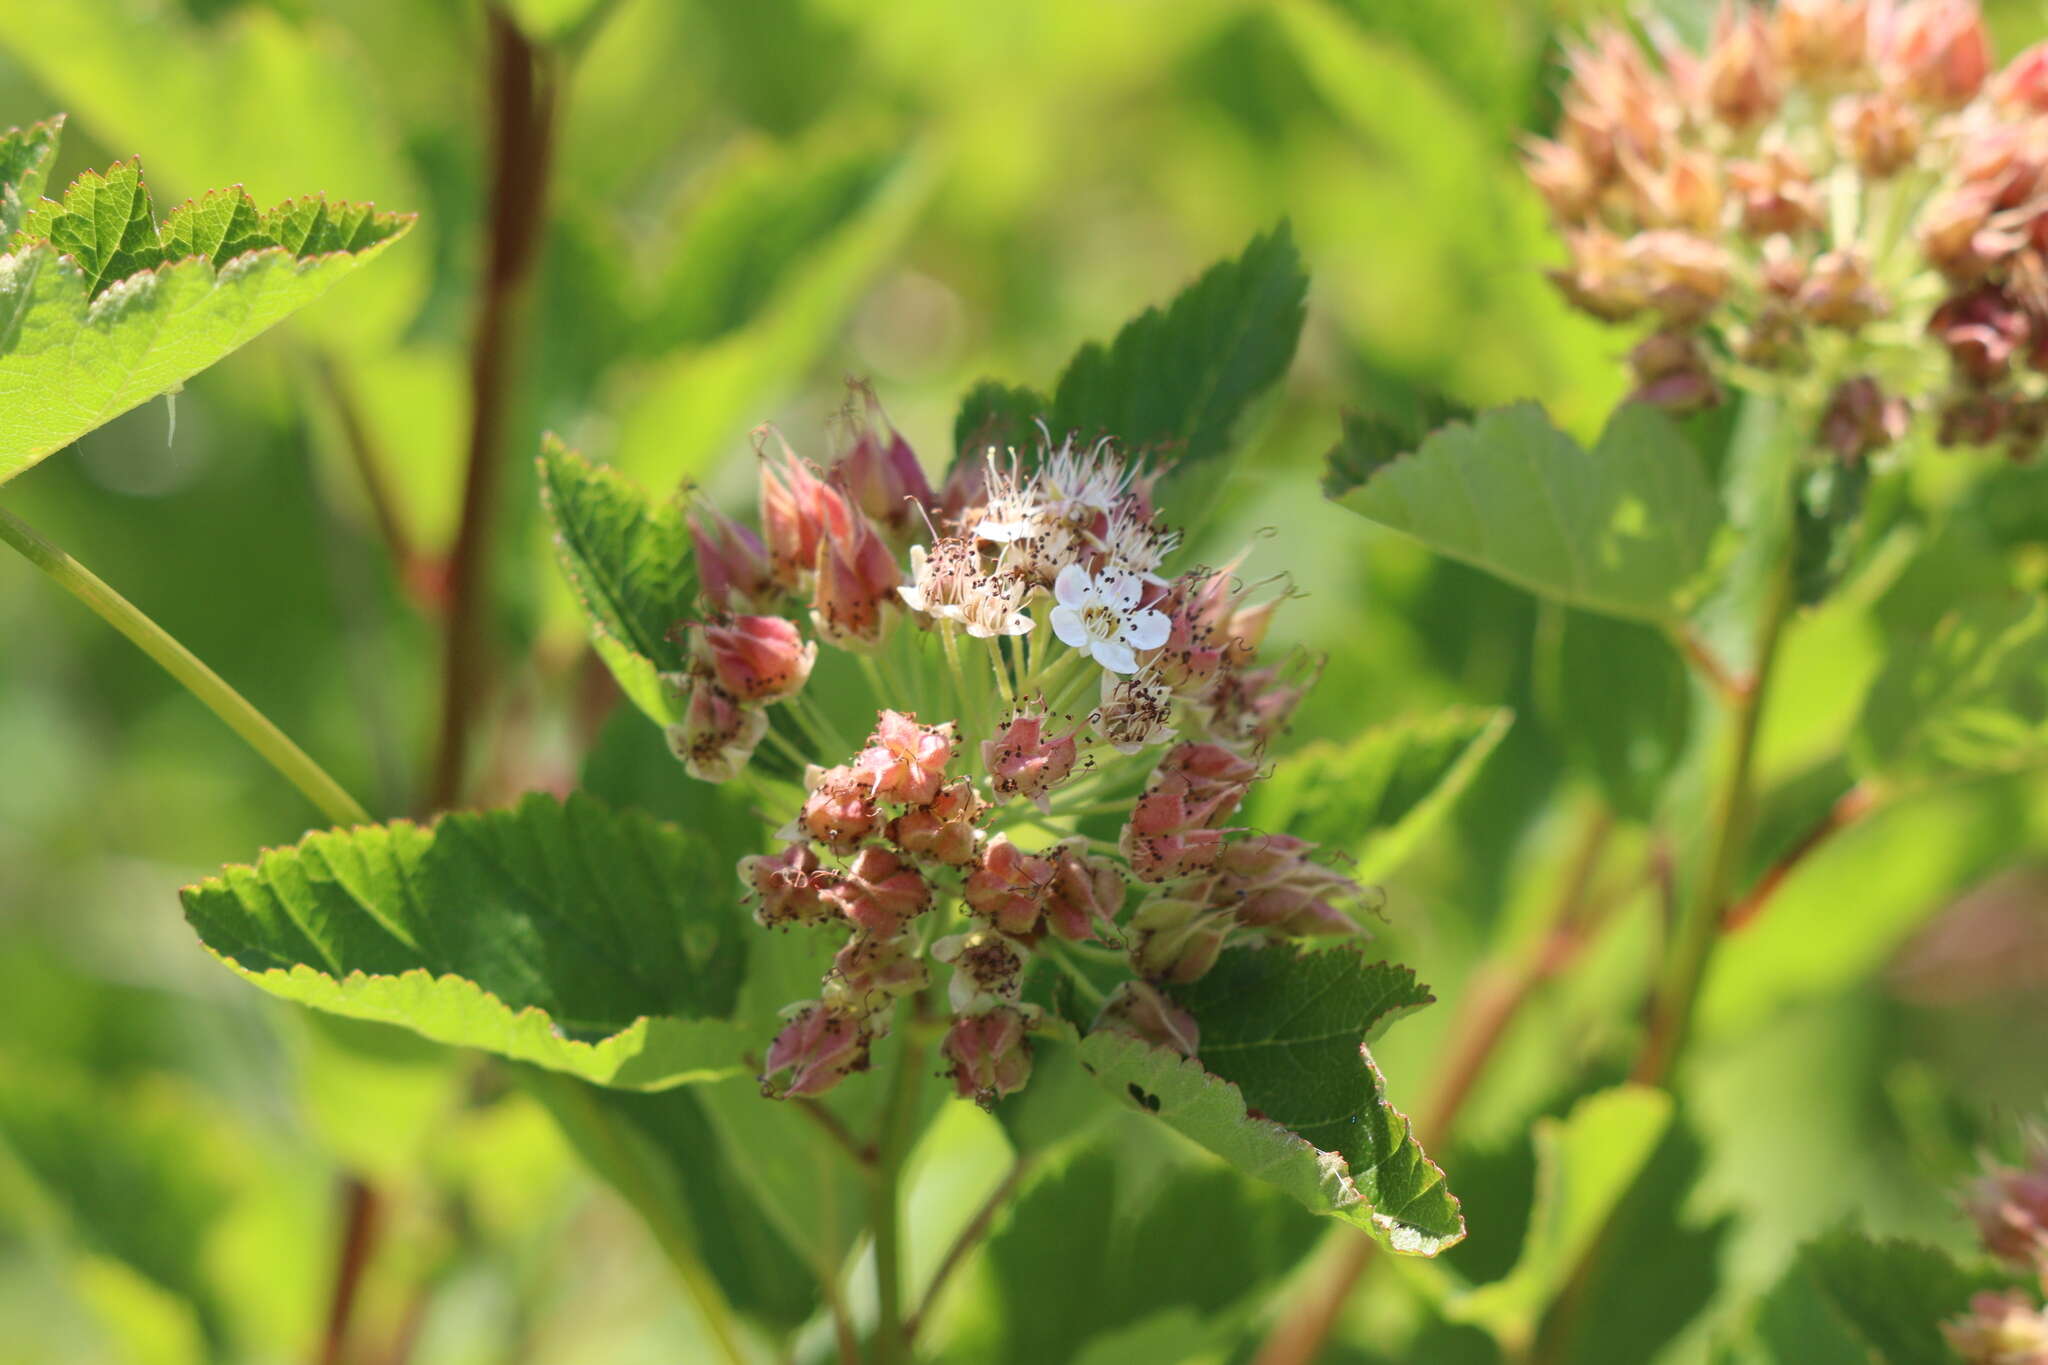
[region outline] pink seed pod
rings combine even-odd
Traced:
[[[775,579],[784,589],[795,591],[816,568],[829,517],[837,513],[843,517],[846,510],[842,496],[819,479],[809,466],[795,456],[786,443],[782,443],[780,464],[763,454],[760,481],[760,502],[766,546],[770,552]],[[765,427],[757,432],[757,439],[773,432]]]
[[[918,724],[915,715],[886,709],[881,712],[868,742],[851,766],[874,800],[914,806],[929,806],[938,798],[957,744],[957,728],[950,722],[935,726]]]
[[[949,987],[949,1004],[956,1014],[978,1013],[1000,1005],[1015,1004],[1020,998],[1028,952],[1019,942],[996,930],[984,927],[939,939],[932,947],[933,958],[954,968]]]
[[[2048,1275],[2048,1141],[2038,1145],[2027,1167],[1993,1167],[1971,1187],[1964,1204],[1978,1231],[1980,1241],[1988,1252],[2015,1267]]]
[[[978,860],[977,823],[988,807],[964,777],[943,787],[929,806],[909,808],[889,822],[886,838],[906,854],[956,868],[969,866]]]
[[[1941,1324],[1942,1335],[1966,1365],[2048,1365],[2048,1313],[2035,1306],[2024,1291],[2009,1290],[2001,1292],[1984,1291],[1973,1295],[1967,1315]]]
[[[763,1095],[772,1098],[818,1095],[830,1090],[850,1072],[867,1069],[871,1036],[863,1019],[856,1014],[832,1009],[817,1001],[796,1008],[769,1048],[761,1081]]]
[[[1904,402],[1894,396],[1887,396],[1872,376],[1857,376],[1836,386],[1815,435],[1820,445],[1846,460],[1858,460],[1897,441],[1906,431],[1908,415]]]
[[[856,507],[899,543],[915,527],[922,526],[925,513],[937,499],[910,445],[890,423],[872,389],[863,383],[853,385],[849,398],[859,409],[848,413],[853,424],[851,446],[830,470],[832,480],[846,493]]]
[[[1087,854],[1085,841],[1075,840],[1058,845],[1048,856],[1053,870],[1043,909],[1046,925],[1060,938],[1075,942],[1103,938],[1115,943],[1114,920],[1124,906],[1125,882],[1114,861]]]
[[[1049,810],[1048,793],[1071,775],[1076,761],[1079,727],[1059,736],[1047,735],[1047,718],[1041,710],[1025,709],[1013,714],[991,738],[982,742],[981,755],[993,792],[1000,797],[1020,797],[1035,802],[1041,810]]]
[[[1987,81],[1991,67],[1990,43],[1974,0],[1921,0],[1889,7],[1882,32],[1879,65],[1887,84],[1905,97],[1938,110],[1958,109],[1972,100]]]
[[[1022,936],[1036,932],[1053,877],[1053,866],[1047,859],[1022,852],[1007,836],[997,836],[983,848],[980,864],[967,879],[962,894],[970,910],[1007,934]]]
[[[667,727],[666,737],[672,751],[693,777],[709,782],[729,781],[743,768],[768,729],[768,716],[759,708],[744,703],[706,676],[690,678],[684,720]]]
[[[897,601],[904,575],[889,548],[867,517],[834,494],[826,508],[825,529],[818,550],[811,616],[816,629],[826,641],[842,649],[868,649],[880,644],[886,623],[884,609]]]
[[[871,844],[859,851],[844,874],[822,893],[851,924],[885,939],[901,933],[905,924],[931,907],[932,888],[919,871],[888,850]]]
[[[897,997],[920,990],[928,983],[929,975],[912,935],[883,937],[861,929],[850,936],[835,957],[822,987],[825,1005],[865,1016],[885,1008]]]
[[[956,1092],[988,1109],[998,1099],[1023,1088],[1031,1072],[1031,1047],[1022,1013],[1012,1008],[1000,1008],[955,1019],[942,1048],[952,1065]]]
[[[739,860],[738,874],[755,904],[755,919],[765,927],[775,928],[793,924],[819,924],[834,918],[836,911],[819,893],[832,882],[831,874],[822,873],[818,859],[807,844],[795,842],[778,855],[752,855]]]

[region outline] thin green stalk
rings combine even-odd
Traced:
[[[1044,955],[1063,971],[1090,1002],[1099,1008],[1105,1000],[1105,994],[1066,953],[1063,945],[1049,939],[1040,945]]]
[[[1652,1002],[1648,1037],[1633,1073],[1635,1081],[1664,1085],[1686,1041],[1699,995],[1729,902],[1755,807],[1754,759],[1778,643],[1793,606],[1792,562],[1789,552],[1780,565],[1759,631],[1755,673],[1731,697],[1729,753],[1713,805],[1707,858],[1680,915]]]
[[[159,625],[60,548],[9,511],[0,508],[0,537],[132,642],[217,715],[336,825],[368,824],[372,820],[366,810],[267,717]]]
[[[897,1365],[907,1359],[907,1340],[902,1298],[902,1169],[907,1156],[924,1063],[924,1048],[911,1030],[905,1032],[890,1095],[875,1146],[874,1239],[878,1300],[878,1317],[873,1356],[874,1365]]]

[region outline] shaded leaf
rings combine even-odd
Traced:
[[[1343,416],[1343,434],[1338,444],[1329,453],[1322,483],[1324,495],[1335,499],[1366,482],[1396,458],[1417,448],[1431,432],[1449,423],[1471,421],[1473,410],[1428,391],[1412,390],[1404,400],[1376,410],[1348,412]]]
[[[1320,1230],[1316,1223],[1273,1194],[1214,1167],[1177,1166],[1158,1173],[1150,1161],[1131,1159],[1114,1144],[1099,1143],[1031,1180],[986,1248],[995,1321],[986,1325],[988,1341],[963,1357],[1022,1365],[1065,1365],[1072,1360],[1107,1360],[1105,1337],[1114,1337],[1128,1349],[1152,1339],[1158,1316],[1179,1310],[1168,1338],[1181,1354],[1117,1355],[1116,1360],[1187,1360],[1190,1347],[1215,1346],[1219,1316],[1280,1276],[1311,1248]]]
[[[1225,451],[1249,405],[1287,372],[1304,322],[1307,279],[1286,223],[1253,240],[1239,257],[1213,266],[1163,309],[1150,309],[1126,325],[1111,343],[1084,345],[1063,372],[1053,396],[1051,427],[1056,435],[1077,431],[1084,440],[1107,434],[1132,450],[1158,450],[1174,466],[1209,460]]]
[[[1435,551],[1470,563],[1532,592],[1587,609],[1656,622],[1676,620],[1708,565],[1723,513],[1691,444],[1665,415],[1642,404],[1620,408],[1591,452],[1551,426],[1538,407],[1526,403],[1486,412],[1470,423],[1455,423],[1431,435],[1413,454],[1381,463],[1365,482],[1341,494],[1339,502],[1369,519],[1413,537]],[[1349,454],[1340,447],[1332,465],[1373,461],[1375,453]]]
[[[551,436],[544,441],[539,466],[542,500],[553,528],[558,563],[585,610],[594,646],[632,702],[660,725],[681,719],[680,704],[659,675],[683,668],[684,652],[672,630],[691,610],[698,589],[691,540],[679,497],[656,505],[628,479],[607,468],[588,462]]]
[[[316,834],[183,891],[187,917],[209,949],[231,969],[272,994],[351,1017],[398,1024],[439,1042],[474,1047],[606,1084],[648,1089],[735,1073],[746,1033],[733,1023],[749,950],[749,927],[725,870],[696,836],[635,812],[616,813],[589,798],[530,796],[512,810],[450,813],[427,827],[407,821]]]
[[[1232,949],[1201,981],[1170,989],[1171,998],[1194,1015],[1201,1029],[1200,1059],[1190,1060],[1125,1035],[1098,1031],[1082,1041],[1082,1057],[1112,1093],[1145,1109],[1247,1173],[1274,1183],[1314,1212],[1332,1214],[1367,1230],[1394,1251],[1432,1256],[1464,1238],[1464,1220],[1444,1178],[1410,1135],[1408,1120],[1386,1100],[1383,1079],[1364,1045],[1372,1033],[1433,999],[1405,967],[1367,963],[1353,947],[1314,952],[1276,945]]]
[[[1536,1189],[1521,1256],[1506,1276],[1452,1299],[1445,1306],[1446,1317],[1487,1327],[1510,1353],[1526,1349],[1542,1316],[1594,1244],[1614,1210],[1652,1154],[1672,1116],[1671,1100],[1663,1092],[1630,1084],[1585,1097],[1564,1118],[1538,1118],[1532,1136],[1536,1159]]]
[[[528,1068],[522,1072],[529,1090],[548,1110],[579,1153],[645,1220],[666,1251],[672,1242],[699,1258],[710,1271],[734,1308],[781,1328],[793,1328],[808,1318],[815,1307],[809,1268],[738,1180],[694,1087],[644,1093],[607,1089],[565,1075]]]
[[[991,449],[999,452],[1009,449],[1028,450],[1034,448],[1040,438],[1036,423],[1047,418],[1052,405],[1045,396],[1025,386],[1009,386],[995,380],[984,380],[976,384],[963,399],[953,427],[955,461],[979,461]]]
[[[1365,730],[1346,743],[1318,742],[1295,752],[1265,780],[1255,785],[1243,809],[1242,821],[1250,827],[1307,838],[1356,857],[1355,875],[1367,882],[1390,871],[1443,819],[1502,739],[1514,717],[1508,710],[1459,709],[1422,721],[1397,723]]]
[[[2023,598],[1966,604],[1943,620],[1930,639],[1910,642],[1896,653],[1871,687],[1859,720],[1852,753],[1863,774],[1897,783],[2017,771],[2048,763],[2048,600]]]
[[[1693,681],[1685,661],[1664,633],[1640,622],[1554,605],[1539,634],[1538,677],[1548,718],[1572,762],[1594,779],[1609,805],[1622,816],[1645,822],[1651,821],[1665,782],[1685,756],[1693,717]]]
[[[1974,1291],[2004,1286],[1998,1278],[1962,1268],[1946,1253],[1929,1246],[1902,1240],[1880,1240],[1842,1229],[1803,1247],[1797,1267],[1871,1355],[1886,1365],[1952,1365],[1956,1357],[1940,1334],[1939,1323],[1964,1312]]]
[[[43,201],[28,213],[0,259],[0,481],[4,481],[106,422],[183,382],[323,294],[336,280],[379,253],[411,227],[412,218],[316,199],[293,200],[261,214],[240,190],[221,191],[179,208],[160,230],[137,161],[80,177],[60,202]]]

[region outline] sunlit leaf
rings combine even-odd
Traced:
[[[225,965],[269,993],[346,1016],[401,1025],[438,1042],[477,1048],[606,1084],[649,1089],[736,1073],[746,1032],[734,1023],[751,934],[729,876],[695,835],[633,812],[615,813],[587,796],[561,802],[535,794],[510,810],[450,813],[428,827],[405,821],[316,834],[184,890],[185,913],[203,941]]]
[[[1643,404],[1620,408],[1591,452],[1551,426],[1535,404],[1518,404],[1440,429],[1412,454],[1387,460],[1337,448],[1332,466],[1367,468],[1367,481],[1338,494],[1339,502],[1369,519],[1538,594],[1591,610],[1656,622],[1674,620],[1689,600],[1712,552],[1723,513],[1691,444],[1666,416]]]
[[[43,191],[64,120],[61,114],[23,128],[11,128],[0,134],[0,242],[11,237]]]
[[[30,211],[0,257],[0,481],[4,481],[122,413],[171,390],[318,297],[342,276],[379,254],[410,227],[412,218],[319,199],[297,200],[263,213],[239,190],[219,191],[177,209],[160,229],[137,162],[82,176],[59,201],[43,201]]]
[[[1169,992],[1201,1026],[1198,1060],[1110,1031],[1092,1033],[1082,1042],[1082,1057],[1112,1093],[1139,1105],[1244,1171],[1281,1187],[1305,1206],[1364,1228],[1396,1252],[1432,1256],[1461,1240],[1466,1232],[1458,1202],[1409,1132],[1409,1121],[1387,1101],[1382,1077],[1366,1048],[1367,1040],[1393,1020],[1434,999],[1404,967],[1369,963],[1351,947],[1309,953],[1286,945],[1227,950],[1207,977]]]
[[[551,437],[545,441],[539,463],[542,499],[552,525],[558,562],[584,609],[594,646],[628,697],[656,723],[669,724],[680,718],[679,704],[660,675],[683,667],[683,650],[673,630],[690,612],[697,586],[691,540],[679,498],[654,505],[647,495],[615,471],[588,462]]]
[[[1513,715],[1506,710],[1454,710],[1422,721],[1397,723],[1364,730],[1346,743],[1318,742],[1289,755],[1266,780],[1254,785],[1241,819],[1254,828],[1306,838],[1354,856],[1353,874],[1367,881],[1391,871],[1444,818],[1506,733]]]
[[[1901,1240],[1876,1240],[1857,1232],[1839,1231],[1808,1245],[1800,1254],[1798,1267],[1873,1358],[1887,1365],[1952,1365],[1956,1357],[1940,1334],[1940,1322],[1963,1313],[1973,1292],[1995,1286],[1995,1278],[1961,1268],[1948,1254],[1929,1246]]]
[[[1009,386],[994,380],[983,380],[965,395],[954,423],[954,456],[955,460],[981,460],[989,450],[1031,449],[1039,438],[1036,422],[1046,419],[1052,410],[1049,398],[1025,386]]]

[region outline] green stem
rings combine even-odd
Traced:
[[[331,821],[339,825],[369,824],[372,818],[341,786],[253,705],[159,625],[60,548],[10,512],[0,508],[0,537],[132,642],[217,715]]]
[[[1104,993],[1067,954],[1064,945],[1049,939],[1040,946],[1043,954],[1066,974],[1087,999],[1099,1009],[1106,999]]]
[[[924,1050],[914,1031],[905,1030],[891,1091],[875,1146],[874,1239],[878,1302],[878,1317],[873,1356],[874,1365],[897,1365],[906,1359],[907,1340],[902,1298],[902,1170],[907,1154],[922,1077]]]
[[[1776,650],[1793,605],[1792,556],[1788,550],[1779,565],[1760,627],[1754,674],[1730,695],[1729,752],[1713,804],[1707,857],[1681,912],[1652,1002],[1648,1037],[1632,1075],[1636,1081],[1664,1085],[1686,1042],[1697,1001],[1732,892],[1755,806],[1754,760]]]

